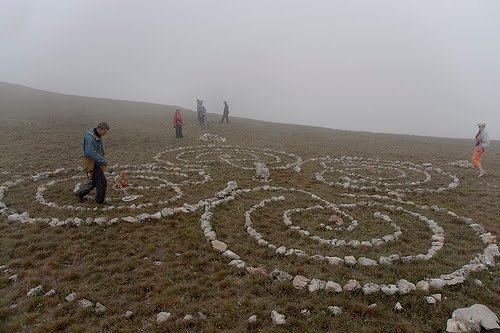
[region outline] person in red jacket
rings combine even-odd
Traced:
[[[183,138],[182,129],[183,122],[182,121],[182,116],[180,112],[180,109],[177,109],[174,114],[173,119],[174,128],[176,129],[176,138]]]

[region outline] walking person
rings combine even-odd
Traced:
[[[227,125],[229,122],[228,117],[229,111],[229,107],[226,101],[223,101],[224,105],[223,116],[220,122],[221,123],[223,123],[225,118]]]
[[[105,199],[107,187],[107,180],[104,171],[108,164],[104,156],[104,148],[103,146],[102,137],[106,135],[109,130],[109,127],[107,123],[101,122],[94,128],[89,130],[84,134],[83,143],[83,168],[88,178],[89,182],[83,185],[75,194],[79,199],[80,203],[84,201],[84,197],[90,193],[96,187],[96,192],[95,201],[99,204],[105,204]]]
[[[482,167],[481,159],[482,155],[486,150],[489,146],[490,142],[488,133],[485,129],[486,123],[478,123],[478,131],[475,137],[475,146],[473,151],[472,160],[473,166],[479,169],[478,177],[483,177],[486,173]]]
[[[182,116],[180,110],[181,109],[177,109],[174,114],[173,119],[174,128],[176,129],[176,138],[183,138],[182,129],[183,122],[182,121]]]

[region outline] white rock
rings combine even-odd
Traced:
[[[487,307],[481,304],[475,304],[468,308],[462,308],[455,310],[452,314],[452,318],[448,320],[447,325],[447,332],[468,332],[470,331],[456,330],[464,327],[471,327],[475,329],[477,326],[477,332],[481,326],[487,330],[500,329],[498,316]]]
[[[404,279],[402,279],[398,281],[396,285],[398,289],[401,294],[405,294],[409,293],[414,290],[416,290],[416,286],[412,283]]]
[[[227,264],[230,266],[231,266],[239,268],[244,268],[246,265],[245,261],[241,260],[232,260]]]
[[[274,310],[272,310],[271,315],[272,320],[273,324],[278,325],[282,325],[286,323],[285,316],[281,314]]]
[[[98,302],[97,301],[95,308],[95,313],[99,315],[104,314],[106,311],[106,307],[100,303]]]
[[[345,256],[344,259],[345,264],[348,266],[354,266],[356,264],[356,260],[354,256]]]
[[[311,315],[311,314],[310,310],[306,309],[302,309],[300,312],[300,314],[304,317],[310,317]]]
[[[167,312],[161,312],[157,314],[157,319],[156,317],[157,324],[159,324],[166,321],[171,317],[171,313]]]
[[[447,285],[446,281],[440,278],[435,278],[434,279],[430,279],[428,280],[430,288],[440,289]]]
[[[365,295],[368,294],[370,294],[376,292],[380,290],[380,285],[373,283],[367,283],[363,285],[363,291]]]
[[[97,225],[105,224],[107,221],[106,217],[98,217],[94,219],[94,223],[99,224]]]
[[[257,322],[257,315],[252,315],[252,316],[248,318],[248,323],[253,324]]]
[[[90,301],[86,299],[82,299],[77,302],[77,303],[80,307],[85,308],[91,307],[95,305]]]
[[[211,242],[213,249],[218,252],[221,253],[227,250],[227,245],[223,242],[216,240],[215,240]]]
[[[429,283],[425,281],[421,280],[423,281],[419,281],[416,285],[416,288],[419,290],[426,292],[429,291]]]
[[[223,256],[228,258],[231,259],[236,260],[240,260],[240,256],[230,250],[227,250],[222,253]]]
[[[346,285],[343,286],[343,290],[347,292],[355,291],[356,290],[361,288],[361,287],[358,281],[354,279],[352,279],[348,281]]]
[[[183,321],[188,322],[188,321],[192,321],[193,320],[193,316],[189,314],[188,314],[184,316]]]
[[[134,313],[132,312],[134,311],[126,311],[124,315],[124,317],[128,319],[132,317]]]
[[[310,292],[314,292],[325,288],[326,282],[323,281],[318,279],[312,279],[309,284],[308,288]]]
[[[328,306],[328,309],[331,314],[335,316],[342,314],[342,308],[338,306]]]
[[[36,296],[40,295],[43,291],[44,287],[41,285],[38,286],[33,288],[28,291],[27,294],[28,297]]]
[[[55,295],[56,293],[55,289],[51,289],[51,290],[45,293],[44,296],[50,297]]]
[[[378,265],[377,261],[367,258],[363,257],[359,257],[357,261],[358,263],[364,266],[373,266]]]
[[[344,259],[337,257],[325,257],[329,264],[332,265],[342,265],[344,263]]]
[[[401,302],[397,302],[395,305],[394,309],[398,311],[401,311],[403,308],[401,304],[399,303]]]
[[[425,297],[426,302],[430,304],[432,304],[436,303],[436,299],[435,298],[431,296],[426,296],[428,297]]]
[[[295,276],[292,282],[294,288],[300,290],[305,289],[308,284],[310,280],[310,279],[307,278],[301,275],[296,275],[298,276]]]
[[[325,286],[325,291],[331,291],[338,292],[342,292],[343,289],[341,285],[340,284],[333,281],[327,281],[327,282]]]
[[[76,298],[77,296],[75,292],[72,293],[65,297],[65,300],[69,302],[73,302]]]
[[[127,217],[123,217],[122,220],[126,222],[133,223],[139,223],[140,221],[136,217],[128,216]]]
[[[293,275],[292,277],[289,273],[276,269],[269,274],[274,280],[276,280],[280,282],[291,281],[293,280]]]

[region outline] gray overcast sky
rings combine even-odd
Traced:
[[[380,0],[353,1],[235,0],[130,1],[124,0],[0,0],[0,80],[63,93],[180,105],[194,110],[196,97],[203,99],[209,112],[222,113],[222,100],[227,99],[233,115],[271,121],[314,125],[341,129],[465,138],[474,137],[477,122],[486,122],[491,138],[500,139],[500,1]]]

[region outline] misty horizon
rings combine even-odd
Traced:
[[[306,4],[300,1],[244,2],[217,1],[155,2],[143,3],[110,1],[105,3],[94,1],[44,2],[8,0],[0,14],[0,39],[4,47],[0,59],[0,81],[66,94],[173,105],[194,109],[197,97],[202,99],[209,113],[222,113],[224,99],[228,101],[232,116],[282,123],[316,126],[345,130],[458,138],[474,138],[477,122],[485,122],[492,139],[500,138],[500,62],[500,3],[493,1],[423,1],[419,2],[369,1],[350,3],[335,1],[315,1]]]

